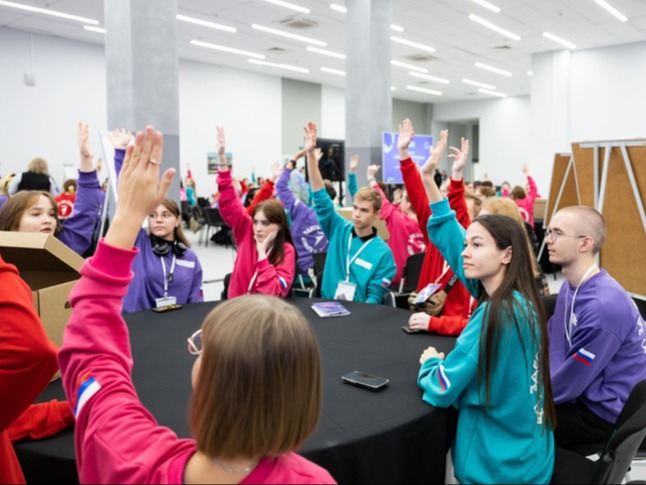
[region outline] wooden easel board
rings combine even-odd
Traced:
[[[639,143],[639,146],[627,146],[626,150],[634,176],[638,192],[637,196],[643,205],[646,205],[646,139],[573,143],[572,148],[581,198],[580,204],[594,207],[603,194],[602,212],[607,226],[607,238],[600,254],[600,264],[631,294],[646,298],[646,234],[620,145],[624,143],[632,144]],[[555,202],[562,184],[565,183],[558,208],[579,204],[572,169],[566,181],[562,181],[568,161],[556,155],[548,211],[548,218],[552,215]],[[611,147],[604,193],[595,195],[594,145],[598,146],[597,191],[603,190],[602,179],[607,146]]]
[[[570,170],[566,181],[564,179],[566,170],[572,155],[569,153],[556,153],[554,159],[554,163],[549,196],[547,202],[547,208],[545,212],[544,225],[546,228],[548,226],[556,204],[559,192],[563,183],[566,183],[558,205],[557,210],[561,208],[573,205],[578,205],[577,195],[574,174],[574,170]]]

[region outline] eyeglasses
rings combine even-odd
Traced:
[[[202,333],[202,329],[200,329],[195,332],[187,339],[188,345],[188,352],[192,355],[201,355],[203,350]]]
[[[583,235],[569,235],[558,232],[550,228],[548,228],[545,232],[544,238],[547,240],[552,240],[550,241],[554,242],[560,237],[582,238],[586,238],[589,236]]]

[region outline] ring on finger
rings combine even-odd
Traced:
[[[161,162],[154,159],[150,159],[149,162],[150,163],[156,165],[161,165]]]

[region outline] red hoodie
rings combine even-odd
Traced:
[[[427,248],[418,284],[417,291],[434,282],[440,278],[439,283],[445,286],[454,274],[450,269],[443,275],[447,267],[446,263],[440,252],[428,239],[427,225],[431,212],[428,199],[418,167],[410,157],[401,161],[401,170],[408,195],[417,215],[419,227],[422,231]],[[465,326],[471,313],[473,303],[470,294],[461,282],[457,281],[453,287],[448,293],[441,316],[429,318],[428,331],[444,335],[459,335]],[[468,227],[471,223],[468,213],[468,209],[464,196],[464,182],[451,180],[449,191],[449,204],[456,211],[458,220],[463,227]]]

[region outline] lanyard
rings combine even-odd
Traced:
[[[570,308],[570,314],[569,321],[564,313],[564,325],[566,338],[570,346],[572,346],[572,342],[571,338],[573,322],[577,319],[574,313],[574,309],[575,299],[580,288],[589,278],[593,271],[598,268],[594,263],[586,272],[583,276],[580,282],[577,286],[574,292],[573,299]],[[566,294],[566,302],[565,307],[567,310],[567,291]]]
[[[348,243],[348,250],[346,260],[346,276],[345,281],[349,283],[350,277],[350,266],[358,257],[363,250],[375,239],[374,237],[363,243],[363,244],[351,259],[350,256],[350,252],[352,240],[352,233],[350,233]]]
[[[258,270],[256,269],[252,278],[249,284],[247,294],[251,294],[251,290],[257,278],[258,274]],[[273,246],[269,248],[269,249],[267,252],[267,258],[268,258],[273,248]]]
[[[167,277],[166,270],[165,262],[163,256],[160,258],[163,272],[164,294],[164,298],[168,296],[168,286],[173,280],[173,276],[176,263],[176,256],[174,253],[171,265],[170,272]]]

